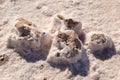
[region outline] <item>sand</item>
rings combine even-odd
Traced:
[[[0,66],[0,80],[120,80],[120,62],[119,64],[120,58],[120,7],[120,0],[69,0],[0,0],[0,55],[4,54],[8,56],[9,58],[8,62]],[[67,67],[62,66],[62,69],[55,67],[54,67],[49,64],[43,59],[42,59],[38,56],[26,55],[28,56],[22,56],[20,55],[12,49],[7,48],[7,41],[10,34],[14,33],[14,28],[13,28],[16,17],[23,17],[31,21],[35,24],[36,24],[38,28],[44,30],[42,31],[46,31],[49,27],[49,24],[53,16],[58,13],[62,13],[63,14],[68,18],[72,18],[76,20],[81,21],[82,23],[83,30],[87,33],[93,31],[101,31],[107,34],[111,37],[114,42],[117,52],[117,54],[112,56],[113,57],[103,60],[97,58],[93,55],[92,54],[88,54],[89,60],[89,65],[90,63],[89,69],[86,76],[81,73],[79,73],[75,75],[73,75],[72,71]]]

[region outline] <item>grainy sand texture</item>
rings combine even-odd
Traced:
[[[120,80],[120,0],[0,0],[0,80]],[[68,66],[64,65],[52,65],[48,63],[47,64],[46,58],[44,58],[40,55],[36,53],[30,54],[26,53],[22,54],[17,52],[13,49],[7,47],[8,42],[8,38],[9,38],[11,34],[15,35],[15,30],[14,28],[15,24],[15,20],[20,17],[22,17],[32,22],[36,25],[37,30],[41,30],[47,32],[50,27],[50,23],[54,15],[56,15],[57,14],[61,14],[65,16],[67,18],[71,18],[82,23],[82,28],[86,34],[86,35],[90,32],[96,31],[100,31],[105,33],[110,36],[113,41],[115,45],[116,50],[116,54],[104,59],[103,59],[99,57],[99,58],[94,55],[88,50],[87,51],[86,50],[89,61],[88,60],[89,65],[81,64],[75,64],[74,67],[79,66],[76,70],[73,70],[73,67]],[[87,71],[83,69],[87,66],[89,68]],[[87,43],[87,38],[86,41]]]

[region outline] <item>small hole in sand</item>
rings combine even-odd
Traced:
[[[47,80],[47,78],[42,79],[45,80]]]
[[[56,57],[60,57],[60,53],[58,53],[57,52]]]
[[[43,63],[41,66],[40,64],[40,69],[43,69],[44,67]]]
[[[0,61],[4,61],[4,57],[2,57],[1,56]]]

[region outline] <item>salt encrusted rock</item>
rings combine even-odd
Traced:
[[[76,21],[70,18],[68,19],[65,18],[61,15],[55,15],[52,20],[50,28],[50,31],[52,34],[56,32],[57,31],[61,31],[70,30],[74,30],[76,34],[77,34],[79,38],[82,42],[83,44],[85,41],[85,34],[82,29],[82,25],[81,22]]]
[[[114,54],[116,50],[115,49],[115,48],[114,44],[111,38],[107,35],[101,32],[91,32],[89,33],[88,34],[88,38],[87,36],[88,40],[87,39],[88,43],[88,47],[91,51],[91,52],[95,53],[97,50],[99,53],[103,53],[104,50],[108,49],[113,51]]]
[[[23,52],[27,53],[25,52],[30,53],[31,53],[35,51],[37,51],[41,53],[46,53],[44,54],[48,53],[48,52],[50,48],[52,43],[52,39],[50,35],[49,37],[49,34],[42,32],[44,33],[39,34],[42,35],[38,37],[40,38],[36,39],[33,37],[28,37],[30,36],[25,37],[21,37],[13,35],[10,36],[8,40],[8,46],[9,48],[13,48],[16,50],[14,51],[25,53]]]
[[[56,15],[52,17],[49,29],[49,31],[52,35],[53,34],[57,31],[59,31],[62,26],[61,18],[56,14]]]
[[[27,20],[22,17],[18,18],[17,18],[15,22],[15,28],[17,32],[17,34],[20,36],[24,36],[22,37],[29,35],[30,35],[30,30],[34,28],[35,27],[36,27],[35,24],[34,24],[30,21]],[[34,29],[34,30],[35,30],[36,29]]]
[[[59,31],[55,33],[56,35],[53,40],[53,42],[47,58],[47,62],[52,63],[59,64],[60,62],[60,64],[75,63],[79,60],[80,60],[82,61],[84,57],[84,59],[88,56],[83,56],[84,53],[85,55],[85,50],[83,46],[83,45],[79,39],[76,33],[72,30],[67,30],[63,32],[61,31]]]
[[[37,46],[33,46],[37,49],[39,48],[41,43],[40,44],[41,36],[44,34],[42,32],[38,31],[35,27],[33,23],[21,17],[22,18],[18,18],[17,21],[17,23],[15,25],[16,32],[18,32],[19,37],[24,37],[22,38],[24,39],[21,38],[21,40],[24,40],[22,41],[27,40],[24,42],[29,42],[34,44],[35,45]]]
[[[45,52],[49,51],[52,41],[52,38],[50,34],[40,31],[37,30],[35,26],[32,25],[32,22],[29,22],[29,21],[22,18],[18,18],[19,21],[15,24],[15,28],[18,33],[19,34],[10,36],[10,38],[8,40],[8,46],[15,48],[17,51],[23,52],[23,50],[27,52],[31,52],[35,50],[36,51],[42,51],[40,52],[45,51],[47,51]]]

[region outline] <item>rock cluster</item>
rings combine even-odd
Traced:
[[[37,26],[30,21],[27,20],[23,18],[22,17],[17,19],[17,21],[15,25],[16,35],[11,35],[11,36],[8,40],[8,46],[14,48],[16,51],[24,53],[29,53],[34,51],[38,51],[36,52],[47,54],[47,62],[52,63],[63,63],[67,64],[76,63],[79,61],[87,61],[87,57],[86,50],[84,46],[85,42],[86,37],[87,38],[88,46],[87,46],[92,52],[93,53],[97,51],[101,51],[99,52],[101,53],[107,48],[115,50],[114,44],[111,38],[108,36],[102,33],[88,33],[88,37],[85,36],[85,32],[83,31],[81,22],[76,21],[70,18],[69,19],[64,17],[61,15],[56,15],[52,18],[48,32],[44,32],[41,30],[37,29]]]

